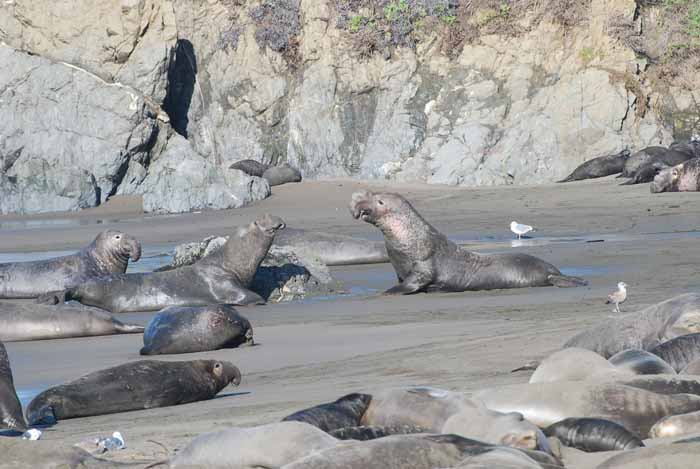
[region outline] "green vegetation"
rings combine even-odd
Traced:
[[[584,64],[586,66],[595,59],[595,52],[593,48],[589,47],[584,47],[579,51],[579,56]]]

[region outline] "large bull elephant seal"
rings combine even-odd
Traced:
[[[7,429],[25,432],[27,428],[22,411],[20,403],[15,390],[12,373],[7,352],[3,343],[0,341],[0,429]]]
[[[71,382],[47,389],[35,397],[27,407],[27,420],[33,425],[40,423],[53,423],[58,420],[106,414],[189,403],[214,398],[217,393],[230,384],[239,385],[241,380],[241,374],[237,367],[227,361],[199,360],[179,362],[166,362],[150,360],[144,360],[129,363],[91,373]]]
[[[173,354],[209,351],[224,348],[233,348],[243,344],[253,344],[253,330],[249,321],[238,313],[232,305],[214,305],[199,307],[170,307],[164,309],[151,319],[144,333],[144,346],[140,351],[140,355]]]
[[[695,192],[700,191],[700,158],[693,158],[693,159],[672,167],[663,170],[655,176],[650,186],[651,193],[670,192]]]
[[[626,314],[616,318],[606,320],[600,324],[578,334],[564,343],[564,348],[571,347],[577,347],[591,350],[607,358],[622,350],[631,349],[649,350],[666,341],[682,335],[700,332],[700,294],[690,293],[678,296],[651,306],[639,312]]]
[[[626,149],[616,154],[603,156],[591,159],[578,166],[570,175],[558,182],[562,183],[603,177],[622,172],[626,162],[630,155],[630,151]]]
[[[169,306],[199,306],[215,304],[231,304],[235,305],[262,304],[265,300],[249,288],[258,267],[267,254],[277,232],[286,226],[279,217],[265,215],[246,227],[240,228],[229,238],[222,249],[208,255],[191,265],[167,271],[147,273],[113,275],[99,280],[90,281],[56,295],[48,295],[44,300],[50,302],[76,300],[84,304],[109,310],[114,313],[159,310]]]
[[[111,274],[126,272],[129,260],[138,261],[141,255],[141,247],[138,241],[129,235],[118,231],[106,230],[99,234],[92,243],[74,254],[56,258],[38,261],[0,264],[0,298],[35,298],[48,292],[70,288],[84,282]]]
[[[538,258],[525,254],[504,254],[486,255],[470,252],[458,246],[423,219],[406,199],[397,194],[362,191],[353,194],[350,206],[351,216],[377,226],[384,235],[390,261],[395,269],[400,283],[384,293],[391,294],[411,294],[423,291],[457,291],[498,289],[555,285],[562,287],[586,285],[586,281],[564,275],[554,266]]]
[[[66,304],[57,305],[0,303],[0,341],[23,341],[95,336],[118,334],[140,333],[144,332],[144,327],[131,324],[125,324],[119,321],[106,311],[81,305]]]

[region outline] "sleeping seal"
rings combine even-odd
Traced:
[[[676,372],[671,365],[659,357],[647,351],[635,349],[629,349],[618,352],[607,360],[619,369],[627,370],[637,375],[676,374]]]
[[[626,162],[630,155],[629,149],[625,149],[616,154],[603,156],[591,159],[578,166],[570,175],[557,182],[561,183],[603,177],[622,172]]]
[[[58,420],[169,406],[211,399],[220,391],[230,384],[236,385],[240,384],[241,374],[237,367],[227,361],[201,360],[174,362],[144,360],[129,363],[91,373],[71,382],[50,388],[37,395],[27,407],[27,419],[32,426],[41,423],[51,424]]]
[[[71,255],[38,261],[0,264],[0,298],[35,298],[48,292],[67,289],[84,282],[111,274],[126,272],[129,258],[134,262],[138,261],[141,255],[141,247],[138,241],[129,235],[118,231],[106,230],[99,234],[91,244]]]
[[[266,301],[258,294],[248,289],[259,266],[267,253],[276,233],[286,226],[279,217],[265,215],[244,228],[240,228],[230,237],[221,250],[211,253],[193,264],[172,270],[160,272],[114,275],[85,283],[57,294],[46,295],[43,300],[52,303],[71,300],[77,300],[84,304],[109,310],[114,313],[158,310],[170,306],[198,306],[223,303],[236,305],[261,304]]]
[[[700,333],[693,333],[679,336],[660,344],[648,351],[659,357],[671,365],[673,369],[679,372],[687,367],[693,361],[700,358]]]
[[[7,352],[3,343],[0,341],[0,429],[6,429],[24,432],[27,428],[20,404],[14,385],[12,373]]]
[[[348,427],[356,427],[360,425],[360,422],[373,396],[367,394],[353,393],[342,397],[333,402],[322,404],[296,412],[282,419],[282,421],[298,421],[307,423],[319,428],[327,432]]]
[[[678,436],[694,434],[700,432],[700,411],[697,411],[683,414],[671,415],[663,418],[656,422],[650,431],[650,438],[656,438],[674,437]]]
[[[568,418],[542,429],[546,436],[555,436],[566,446],[573,447],[586,452],[595,452],[633,449],[644,445],[640,438],[630,432],[622,426],[612,421],[596,418]]]
[[[406,199],[397,194],[362,191],[353,194],[350,206],[351,216],[377,226],[384,235],[390,261],[396,272],[400,283],[384,293],[389,294],[411,294],[424,291],[458,291],[498,289],[541,286],[553,286],[568,287],[586,285],[587,281],[564,275],[554,266],[540,259],[526,254],[501,254],[487,255],[470,252],[458,246],[423,219]]]

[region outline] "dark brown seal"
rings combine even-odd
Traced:
[[[3,343],[0,341],[0,429],[6,429],[20,431],[26,431],[27,427],[25,422],[20,403],[15,390],[12,373],[7,352]]]

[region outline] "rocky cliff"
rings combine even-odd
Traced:
[[[29,213],[96,206],[115,194],[141,194],[148,212],[178,212],[196,209],[239,207],[270,194],[268,182],[228,167],[237,160],[250,158],[270,164],[287,162],[299,168],[305,178],[354,177],[460,185],[533,184],[558,180],[587,158],[682,139],[700,131],[700,5],[690,0],[562,0],[542,1],[369,0],[73,0],[11,0],[0,4],[0,177],[0,213]]]

